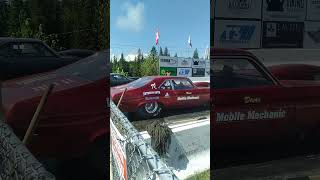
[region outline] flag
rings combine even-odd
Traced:
[[[191,36],[189,34],[188,43],[190,46],[191,47],[192,47],[191,38]]]
[[[156,45],[158,45],[159,39],[159,31],[158,32],[157,30],[156,35],[155,41],[156,39]]]

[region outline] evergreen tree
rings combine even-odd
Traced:
[[[195,59],[199,59],[199,56],[197,48],[194,50],[193,57]]]
[[[178,57],[177,53],[175,53],[174,57]]]
[[[0,36],[7,36],[8,32],[8,29],[6,28],[8,25],[8,20],[9,8],[6,2],[2,1],[0,1],[0,28],[1,26],[0,31]]]
[[[165,47],[164,54],[164,56],[170,56],[169,52],[167,47]]]
[[[162,49],[162,47],[160,47],[160,49],[159,56],[163,56],[164,55]]]

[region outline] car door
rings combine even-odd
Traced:
[[[160,99],[159,101],[167,108],[175,107],[177,106],[176,95],[175,91],[173,89],[172,80],[170,79],[166,79],[161,83],[159,87],[160,91]]]
[[[172,78],[172,83],[175,95],[174,99],[175,99],[177,108],[178,107],[193,107],[199,104],[200,98],[200,96],[197,91],[193,91],[195,90],[193,85],[188,79],[184,78],[174,78],[173,80]]]
[[[214,57],[212,67],[212,81],[213,85],[212,102],[213,106],[212,111],[214,122],[213,128],[214,140],[215,145],[221,146],[228,145],[245,145],[255,143],[264,143],[287,139],[293,135],[294,119],[295,115],[294,106],[286,97],[286,89],[279,85],[259,64],[255,63],[254,59],[245,56],[241,57],[228,57]]]

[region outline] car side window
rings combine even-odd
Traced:
[[[166,80],[160,87],[160,89],[165,90],[172,90],[172,85],[170,80]]]
[[[173,85],[175,90],[179,90],[192,89],[193,87],[193,85],[186,79],[175,79],[173,80],[172,81]]]
[[[237,58],[231,59],[225,58],[227,59],[214,59],[211,68],[211,74],[213,81],[211,84],[213,88],[217,89],[228,88],[237,88],[256,87],[268,85],[272,85],[273,81],[266,77],[264,73],[263,73],[258,70],[256,65],[252,64],[248,59],[242,58]]]
[[[10,55],[14,57],[22,57],[20,56],[27,57],[54,57],[54,54],[47,49],[47,47],[39,43],[31,43],[27,42],[29,43],[10,43]]]
[[[0,47],[0,57],[8,56],[9,54],[8,50],[8,48],[9,50],[8,45],[3,45],[1,46]]]

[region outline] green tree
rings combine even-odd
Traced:
[[[2,1],[0,1],[0,28],[1,26],[0,31],[0,36],[7,36],[8,32],[8,28],[7,30],[8,25],[9,9],[9,8],[6,2]]]
[[[163,52],[162,47],[160,47],[159,54],[159,56],[163,56],[164,55]]]
[[[159,67],[159,59],[157,55],[157,52],[154,46],[153,46],[150,51],[150,53],[147,58],[146,58],[142,64],[141,68],[142,76],[149,76],[158,75]]]
[[[197,48],[194,50],[193,57],[195,59],[199,59],[199,56]]]
[[[167,47],[165,47],[164,54],[164,56],[170,56],[170,54]]]

